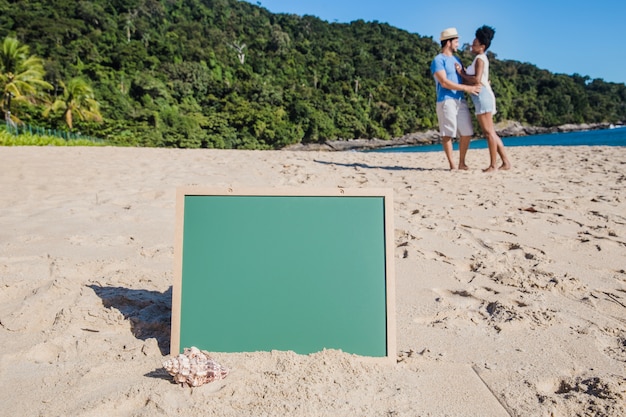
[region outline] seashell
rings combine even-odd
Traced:
[[[208,352],[192,346],[191,348],[185,348],[182,354],[164,361],[163,366],[168,373],[173,377],[174,381],[182,386],[198,387],[204,384],[223,379],[228,375],[229,370],[211,358]]]

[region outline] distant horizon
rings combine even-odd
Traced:
[[[384,2],[369,0],[346,0],[342,1],[318,0],[242,0],[267,9],[274,14],[283,13],[315,16],[330,23],[348,23],[358,20],[386,23],[399,29],[438,41],[440,32],[447,27],[456,27],[460,35],[461,45],[471,43],[476,28],[485,24],[495,27],[496,33],[490,50],[500,60],[510,60],[531,64],[555,74],[578,75],[613,83],[626,84],[626,55],[619,53],[619,40],[624,38],[622,21],[626,15],[626,2],[617,3],[600,0],[590,4],[581,0],[529,1],[515,4],[478,0],[472,2],[452,0],[445,4],[450,13],[442,13],[442,6],[434,3],[419,3],[408,0],[395,0]]]

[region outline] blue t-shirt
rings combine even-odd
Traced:
[[[460,84],[463,83],[459,75],[456,71],[455,64],[462,65],[460,59],[455,56],[449,56],[442,54],[438,54],[431,63],[431,73],[433,74],[441,70],[445,70],[447,79],[453,82]],[[438,102],[448,99],[463,99],[465,94],[461,91],[447,89],[441,86],[435,77],[436,86],[437,102]]]

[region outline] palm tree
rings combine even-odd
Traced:
[[[39,92],[45,89],[50,89],[53,87],[43,79],[45,72],[42,59],[33,55],[29,55],[29,47],[21,44],[16,38],[6,37],[3,42],[0,52],[0,88],[3,94],[2,109],[5,113],[5,117],[8,123],[11,116],[9,105],[11,98],[17,101],[25,101],[34,102]]]
[[[73,128],[73,122],[74,118],[82,120],[102,122],[102,116],[99,109],[99,103],[95,100],[93,90],[86,80],[80,77],[74,77],[66,84],[61,81],[60,84],[64,92],[59,96],[47,107],[43,113],[44,117],[48,117],[51,112],[58,113],[62,112],[62,117],[71,131]]]

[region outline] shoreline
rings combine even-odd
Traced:
[[[301,143],[287,146],[281,149],[287,151],[326,151],[330,152],[341,151],[355,151],[381,149],[391,147],[429,145],[441,143],[440,137],[437,130],[427,130],[429,131],[411,133],[398,138],[394,138],[389,140],[375,139],[358,139],[326,141],[322,143],[311,143],[305,144]],[[525,126],[518,122],[506,121],[504,122],[496,123],[496,132],[501,138],[527,136],[552,133],[561,133],[581,131],[609,129],[613,124],[609,123],[575,124],[568,124],[552,127],[547,127]],[[475,135],[473,139],[483,137],[480,135]]]

